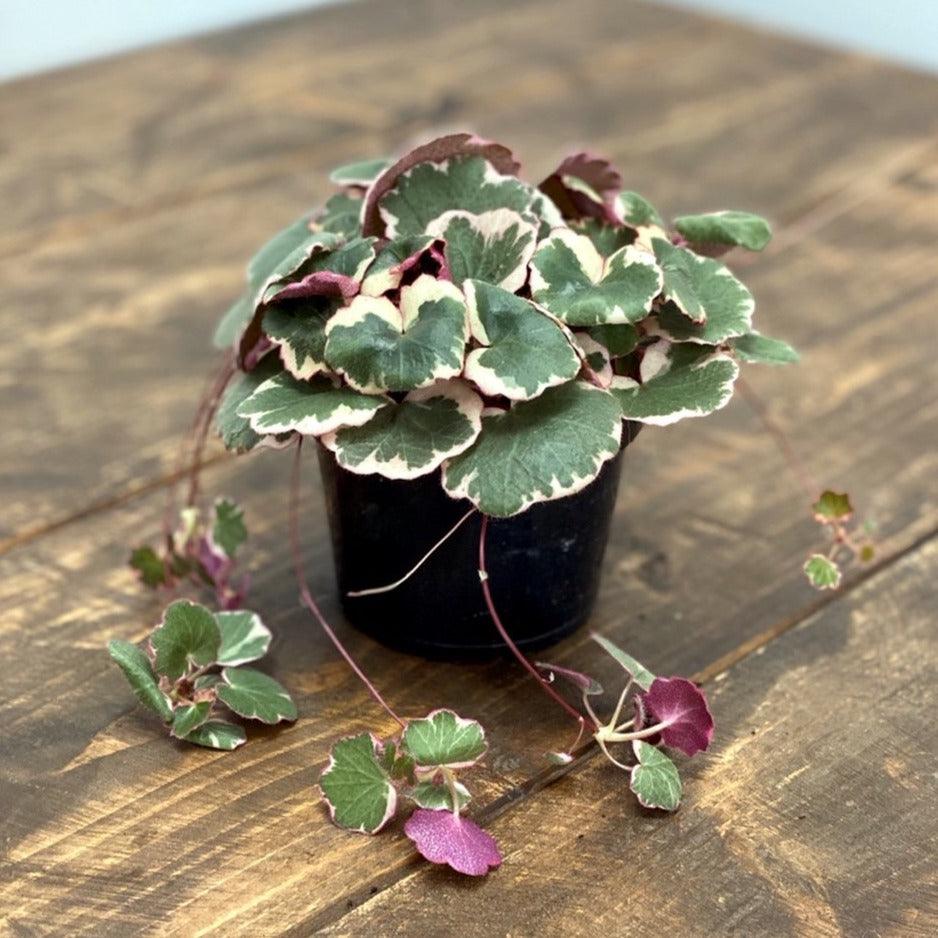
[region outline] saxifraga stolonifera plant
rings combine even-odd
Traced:
[[[442,708],[415,719],[399,717],[343,646],[307,588],[299,550],[300,453],[304,438],[315,437],[347,471],[407,481],[439,470],[443,489],[482,515],[477,568],[489,614],[507,646],[548,695],[577,723],[575,742],[547,757],[556,765],[570,765],[584,732],[630,777],[630,786],[644,806],[674,811],[682,797],[678,771],[666,748],[691,756],[709,747],[714,725],[703,691],[684,677],[659,677],[602,636],[593,636],[623,668],[624,684],[609,718],[600,718],[590,698],[603,691],[594,677],[555,665],[530,662],[514,644],[491,599],[485,553],[488,522],[579,491],[618,453],[628,421],[659,426],[712,413],[729,403],[743,362],[782,364],[798,359],[790,346],[753,329],[753,296],[718,258],[735,248],[761,251],[771,238],[768,224],[758,216],[733,210],[677,217],[669,227],[646,199],[623,188],[620,174],[608,161],[582,152],[568,158],[536,188],[519,178],[519,165],[507,147],[458,133],[419,146],[396,161],[372,160],[341,167],[330,176],[341,191],[267,242],[247,267],[248,288],[217,327],[216,344],[231,351],[200,405],[193,425],[189,492],[178,528],[166,522],[161,550],[137,548],[131,562],[147,585],[175,590],[189,582],[212,588],[222,613],[177,600],[144,649],[122,641],[110,647],[141,701],[160,715],[178,738],[217,748],[233,748],[245,739],[240,726],[218,719],[218,707],[268,722],[296,719],[296,710],[284,688],[257,670],[237,667],[264,654],[271,634],[256,615],[240,608],[248,583],[233,576],[234,554],[247,535],[239,507],[221,499],[204,521],[198,507],[198,470],[202,449],[213,420],[228,450],[294,447],[290,541],[302,601],[398,730],[384,738],[368,732],[337,741],[319,784],[335,824],[369,834],[383,829],[404,799],[415,806],[403,829],[426,859],[480,876],[502,861],[495,840],[464,815],[471,794],[457,775],[482,760],[488,746],[480,723]],[[848,529],[852,511],[848,496],[825,490],[811,509],[832,534],[831,551],[811,555],[804,568],[814,586],[833,589],[841,582],[837,556],[846,551],[869,560],[873,547]],[[580,694],[576,706],[554,687],[561,681]],[[773,436],[780,433],[755,400],[755,405]]]

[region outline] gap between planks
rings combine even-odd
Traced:
[[[734,262],[734,266],[749,267],[767,257],[769,262],[808,235],[813,235],[916,169],[931,164],[930,156],[938,145],[938,140],[931,134],[880,162],[874,169],[856,177],[837,190],[820,199],[810,208],[788,221],[778,232],[764,255],[739,255]],[[193,465],[165,473],[126,488],[109,497],[98,500],[81,509],[51,520],[22,528],[0,542],[0,557],[41,537],[110,509],[124,505],[166,486],[173,485],[192,471]],[[223,452],[203,460],[199,470],[211,469],[235,457]]]
[[[873,577],[921,549],[938,534],[938,526],[933,525],[928,531],[916,537],[911,543],[867,567],[851,578],[837,592],[821,594],[794,614],[756,635],[692,675],[691,679],[705,686],[753,655],[762,651],[784,635],[810,619],[822,610],[845,598]],[[473,818],[485,826],[565,775],[581,771],[600,753],[594,742],[589,742],[576,751],[574,760],[568,767],[547,769],[509,790],[476,814]],[[418,864],[411,859],[395,865],[384,874],[363,882],[360,891],[369,902],[387,889],[421,874],[425,867],[422,862]],[[339,922],[358,906],[348,906],[349,900],[343,900],[325,908],[293,926],[284,934],[298,938],[318,931]],[[220,923],[214,923],[207,931],[211,931]]]

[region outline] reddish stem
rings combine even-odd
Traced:
[[[493,602],[489,585],[485,559],[485,546],[489,517],[483,513],[479,543],[479,572],[483,594],[491,617],[502,639],[522,666],[528,671],[544,691],[549,696],[581,725],[586,721],[586,717],[561,697],[539,673],[532,663],[527,659],[509,635],[498,614]]]
[[[295,453],[291,477],[290,508],[290,540],[295,572],[300,591],[300,595],[303,602],[316,619],[337,650],[364,685],[377,703],[403,728],[407,725],[389,705],[348,652],[326,619],[310,593],[303,570],[299,533],[300,471],[303,438],[299,437]]]

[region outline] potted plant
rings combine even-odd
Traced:
[[[661,426],[713,413],[729,402],[743,362],[785,363],[797,359],[791,347],[754,329],[752,294],[719,258],[734,248],[761,251],[771,236],[765,220],[737,210],[682,216],[667,225],[649,201],[623,188],[620,175],[606,160],[583,152],[568,157],[538,187],[525,182],[509,149],[465,133],[441,137],[392,160],[369,160],[334,171],[338,193],[271,239],[248,265],[246,291],[222,319],[214,338],[229,354],[198,410],[190,489],[178,525],[167,519],[162,551],[138,547],[130,560],[146,584],[176,589],[188,582],[213,589],[220,613],[181,599],[171,604],[145,648],[115,641],[110,649],[142,703],[161,717],[174,737],[214,748],[233,749],[246,737],[224,713],[271,723],[298,717],[287,690],[258,670],[242,666],[263,656],[272,637],[257,615],[242,609],[248,581],[236,573],[236,555],[247,534],[240,508],[223,498],[207,513],[198,508],[198,458],[213,420],[228,449],[293,448],[291,544],[302,601],[398,729],[384,739],[368,732],[337,741],[319,783],[334,822],[367,834],[383,829],[404,799],[417,807],[404,828],[424,857],[476,876],[501,862],[495,841],[463,815],[470,795],[456,774],[481,760],[487,747],[483,727],[444,708],[402,719],[356,664],[306,588],[299,551],[300,466],[303,441],[311,437],[318,451],[343,605],[349,621],[389,645],[427,655],[463,656],[508,649],[577,724],[577,738],[548,757],[559,767],[572,763],[585,730],[612,762],[626,770],[641,804],[673,811],[681,798],[677,768],[661,747],[691,755],[709,746],[714,726],[703,692],[684,677],[659,677],[600,635],[595,639],[622,667],[626,680],[610,713],[601,717],[591,698],[603,690],[590,675],[527,659],[522,649],[543,647],[582,625],[593,606],[625,449],[644,425]],[[810,556],[804,571],[822,589],[839,584],[838,553],[847,550],[869,559],[873,548],[848,530],[852,509],[847,495],[826,491],[812,504],[813,515],[832,532],[830,551]],[[578,703],[556,689],[561,682],[576,692]]]

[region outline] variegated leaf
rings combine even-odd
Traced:
[[[607,258],[602,257],[589,238],[567,229],[560,229],[539,245],[532,259],[531,288],[533,298],[567,324],[586,326],[607,323],[634,323],[646,316],[655,297],[661,290],[661,273],[651,254],[629,245]]]
[[[622,221],[626,224],[634,226],[647,226],[651,225],[663,227],[664,223],[660,215],[653,205],[635,191],[624,191],[618,195],[618,213]]]
[[[166,676],[171,681],[176,681],[193,666],[204,666],[216,662],[221,638],[218,626],[212,613],[202,605],[185,600],[177,600],[168,606],[164,612],[162,622],[152,633],[150,640],[155,652],[155,669],[158,674]]]
[[[441,162],[421,162],[399,176],[392,189],[380,198],[379,209],[387,237],[424,234],[435,219],[452,210],[461,210],[475,215],[503,207],[520,214],[530,211],[534,197],[533,190],[515,177],[502,174],[484,156],[454,156]]]
[[[285,373],[280,373],[260,385],[238,408],[238,415],[249,420],[252,428],[259,434],[271,434],[291,432],[316,436],[330,432],[344,426],[359,426],[365,423],[390,402],[388,398],[362,394],[351,388],[334,385],[331,380],[318,377],[309,382],[300,381]]]
[[[447,493],[456,498],[468,498],[485,514],[505,518],[520,513],[534,503],[565,497],[582,489],[598,475],[603,464],[618,453],[621,439],[621,409],[611,393],[580,381],[574,381],[549,389],[533,400],[515,403],[510,410],[483,415],[483,430],[472,448],[444,464],[443,483]]]
[[[281,721],[294,721],[297,717],[297,709],[289,694],[281,684],[269,676],[253,668],[243,667],[225,667],[221,673],[222,681],[215,686],[218,699],[234,712],[245,718],[258,720],[271,725]]]
[[[676,341],[715,345],[737,336],[745,335],[751,331],[754,303],[751,293],[726,267],[714,259],[699,257],[687,249],[673,245],[657,237],[653,243],[664,276],[663,297],[670,302],[659,312],[659,328],[663,335]]]
[[[263,383],[282,371],[281,365],[275,355],[268,355],[250,372],[238,372],[231,384],[226,388],[215,418],[216,428],[226,447],[230,450],[242,452],[251,450],[261,442],[262,437],[253,430],[248,419],[238,415],[238,409],[257,389]]]
[[[357,161],[343,165],[330,172],[329,181],[336,185],[360,188],[366,188],[391,165],[392,160],[385,158],[375,158]]]
[[[305,380],[328,369],[325,360],[325,329],[327,321],[337,308],[336,301],[325,297],[310,297],[305,299],[273,304],[267,308],[262,323],[263,332],[277,346],[281,360],[287,371],[297,379]]]
[[[451,283],[422,275],[412,285],[401,288],[400,309],[388,299],[359,296],[347,307],[336,313],[327,325],[326,359],[333,368],[343,373],[351,386],[365,392],[406,391],[429,385],[436,381],[458,375],[462,371],[468,326],[463,294]]]
[[[678,232],[693,245],[708,245],[713,244],[733,246],[740,246],[752,251],[762,251],[771,239],[771,228],[766,220],[757,215],[746,212],[728,210],[702,214],[686,215],[675,218],[674,225]]]
[[[764,336],[756,332],[751,332],[746,335],[730,340],[730,345],[739,359],[745,362],[771,364],[784,364],[797,362],[799,358],[797,351],[784,341]]]
[[[469,278],[485,281],[513,292],[521,288],[527,279],[527,266],[535,249],[537,233],[537,218],[507,209],[497,209],[476,214],[459,210],[446,212],[432,221],[426,230],[428,234],[444,240],[446,262],[452,280],[459,285]]]
[[[475,764],[486,752],[487,744],[482,726],[475,720],[463,718],[450,709],[438,709],[421,718],[408,721],[402,736],[402,746],[413,760],[418,769],[435,770],[445,767],[452,769],[464,768]]]
[[[839,588],[842,580],[842,574],[838,565],[825,555],[817,553],[811,555],[802,567],[810,583],[817,589],[821,590],[828,589],[835,590]]]
[[[611,358],[621,358],[631,353],[638,346],[639,336],[637,328],[630,324],[596,325],[588,330],[590,336],[606,348]]]
[[[208,720],[212,706],[212,701],[202,701],[195,703],[177,706],[173,714],[171,734],[177,738],[184,739],[198,727],[204,724]]]
[[[464,381],[453,379],[410,392],[401,403],[395,403],[385,408],[364,426],[345,428],[323,436],[322,441],[335,455],[339,464],[350,471],[362,474],[376,473],[390,479],[413,479],[434,471],[447,458],[456,455],[472,445],[481,429],[482,401]]]
[[[424,781],[419,783],[405,792],[419,807],[432,810],[453,810],[453,796],[447,784],[429,781]],[[454,787],[459,810],[465,807],[471,799],[468,789],[461,783],[456,780]]]
[[[150,660],[144,651],[134,644],[123,640],[115,639],[108,643],[109,654],[122,670],[136,697],[143,705],[157,714],[166,722],[173,720],[173,709],[170,700],[159,686]]]
[[[580,361],[564,329],[527,300],[497,286],[477,280],[468,280],[464,285],[472,337],[484,347],[471,351],[466,359],[465,376],[476,384],[487,396],[503,395],[515,401],[536,397],[547,388],[573,379],[579,371]]]
[[[610,353],[603,344],[595,339],[588,332],[579,332],[574,334],[576,342],[580,350],[584,366],[591,381],[604,389],[609,387],[613,376],[613,371]]]
[[[217,664],[225,666],[234,666],[257,660],[265,655],[272,639],[272,634],[262,621],[258,614],[248,610],[215,612],[215,618],[221,634],[221,642],[217,657]]]
[[[641,384],[625,376],[613,376],[611,389],[621,404],[623,417],[643,423],[665,426],[685,418],[703,416],[722,408],[731,398],[739,367],[731,357],[707,347],[684,344],[673,345],[664,339],[646,348],[640,367]]]
[[[606,159],[587,152],[579,152],[565,158],[556,170],[540,184],[539,189],[550,197],[559,210],[563,218],[573,220],[589,217],[616,223],[622,219],[617,209],[617,197],[621,189],[622,179],[617,169]]]
[[[246,742],[246,736],[243,728],[235,724],[222,720],[209,720],[186,735],[185,740],[204,747],[231,751]]]
[[[574,231],[589,238],[601,256],[607,258],[621,249],[635,242],[636,238],[636,228],[626,225],[617,225],[593,218],[587,218],[570,226]]]
[[[220,550],[224,557],[229,559],[234,557],[239,547],[244,543],[248,536],[241,506],[228,498],[217,498],[213,506],[214,515],[210,537],[213,547]]]
[[[682,794],[682,787],[677,768],[672,760],[664,753],[654,746],[637,739],[632,746],[639,763],[631,769],[630,787],[644,807],[673,811],[679,806]]]
[[[365,272],[374,260],[376,238],[353,238],[346,243],[328,252],[315,253],[291,275],[268,286],[261,298],[264,304],[279,300],[296,299],[314,296],[339,297],[347,301],[357,294]]]
[[[363,208],[364,200],[359,196],[350,192],[340,192],[330,197],[321,211],[316,215],[314,224],[318,230],[335,234],[345,238],[353,238],[361,235],[361,213]]]
[[[334,823],[341,827],[363,833],[377,833],[394,815],[397,803],[397,792],[380,760],[381,750],[379,741],[370,733],[364,733],[340,740],[333,745],[328,765],[320,777],[319,786]]]
[[[400,286],[405,273],[419,262],[424,253],[428,251],[434,242],[434,238],[428,235],[416,235],[403,237],[389,241],[378,253],[374,261],[367,270],[360,291],[364,295],[377,297]]]

